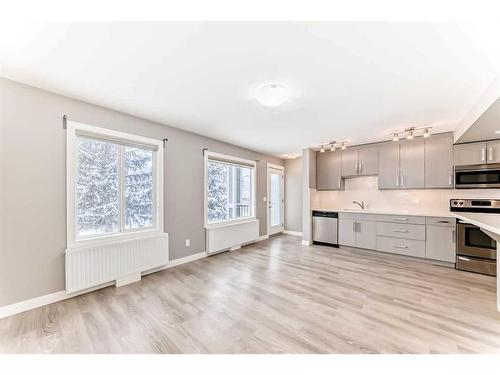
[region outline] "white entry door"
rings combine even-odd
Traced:
[[[267,173],[268,195],[268,213],[267,217],[268,227],[268,234],[271,235],[283,231],[284,227],[284,167],[270,164],[268,164]]]

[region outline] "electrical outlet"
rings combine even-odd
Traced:
[[[186,239],[185,241],[185,245],[186,247],[190,247],[190,239]]]

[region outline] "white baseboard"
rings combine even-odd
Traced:
[[[23,301],[13,304],[1,307],[0,308],[0,319],[34,309],[57,302],[71,298],[103,288],[114,285],[116,283],[113,281],[101,285],[80,291],[74,293],[68,294],[63,290],[49,294]]]
[[[6,306],[0,307],[0,319],[34,309],[57,302],[71,298],[103,288],[110,286],[115,285],[115,280],[104,284],[70,294],[67,294],[65,290],[60,291],[45,295]],[[202,252],[170,261],[167,265],[143,272],[142,271],[142,276],[156,272],[200,259],[207,256],[207,252]]]
[[[295,236],[302,237],[302,232],[294,231],[284,230],[283,233],[286,234]]]

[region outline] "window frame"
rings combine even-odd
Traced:
[[[204,227],[207,229],[231,225],[238,223],[256,220],[256,210],[257,205],[256,196],[256,161],[240,158],[206,150],[204,152]],[[240,167],[250,168],[251,174],[251,186],[250,203],[251,215],[243,218],[237,218],[212,222],[208,222],[208,162],[210,161],[219,162]]]
[[[66,166],[67,236],[67,248],[75,248],[114,243],[118,241],[151,237],[164,232],[163,203],[163,146],[162,141],[145,137],[71,121],[67,121]],[[77,172],[78,137],[86,137],[104,141],[118,143],[118,148],[120,211],[120,232],[114,233],[104,233],[88,236],[78,236],[77,224],[76,193]],[[153,225],[143,228],[125,228],[125,193],[124,184],[125,180],[124,165],[124,149],[126,147],[149,148],[153,150]]]

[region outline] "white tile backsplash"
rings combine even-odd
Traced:
[[[404,211],[411,211],[435,213],[445,213],[449,212],[449,200],[453,198],[489,198],[500,199],[500,189],[423,189],[401,190],[378,190],[378,176],[368,176],[366,177],[358,177],[345,180],[345,191],[319,191],[313,190],[311,194],[311,205],[313,209],[326,209],[330,210],[348,208],[358,208],[352,202],[353,200],[364,201],[367,209],[395,211],[399,210]]]

